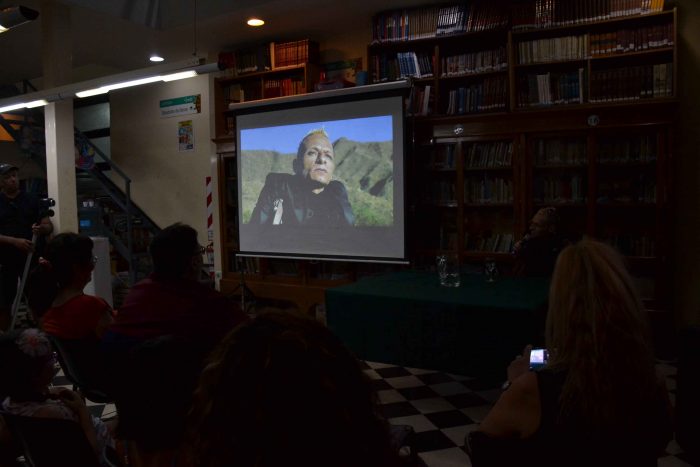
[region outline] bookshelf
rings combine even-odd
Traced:
[[[368,46],[369,74],[374,82],[413,76],[413,91],[406,108],[414,129],[410,183],[414,263],[429,264],[439,252],[457,251],[464,262],[483,263],[486,257],[498,260],[505,271],[511,262],[510,247],[522,237],[534,212],[544,206],[557,206],[562,233],[572,241],[588,235],[612,243],[626,256],[646,300],[655,304],[668,299],[668,252],[664,249],[670,237],[667,210],[671,197],[669,169],[673,153],[672,136],[675,125],[677,62],[675,9],[664,10],[660,1],[527,0],[510,2],[509,23],[505,26],[498,11],[478,1],[467,13],[452,5],[380,13],[373,20],[373,42]],[[425,56],[430,56],[431,73],[425,73]]]

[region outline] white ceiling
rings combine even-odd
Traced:
[[[195,48],[195,0],[43,0],[56,2],[70,8],[72,40],[72,61],[75,69],[89,70],[83,79],[149,66],[148,57],[151,52],[157,52],[171,61],[183,60],[191,56]],[[372,15],[382,10],[425,4],[427,0],[335,0],[196,0],[196,46],[198,55],[213,57],[221,50],[231,50],[240,45],[307,38],[319,41],[342,34],[343,28],[351,29],[364,28],[370,33]],[[16,27],[0,35],[0,85],[13,83],[42,76],[40,15],[39,20]],[[19,4],[41,11],[42,1],[38,0],[0,0],[0,7]],[[260,16],[267,21],[266,27],[250,29],[244,21],[251,16]]]

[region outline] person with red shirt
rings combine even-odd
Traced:
[[[95,262],[92,240],[88,237],[74,233],[63,233],[58,235],[48,243],[45,253],[30,276],[27,287],[30,309],[39,320],[43,331],[50,335],[63,339],[85,339],[97,341],[114,319],[114,312],[104,299],[83,293],[83,289],[90,281]]]

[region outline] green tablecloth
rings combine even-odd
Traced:
[[[506,366],[525,345],[541,338],[549,281],[543,278],[501,278],[493,283],[487,283],[481,275],[462,275],[460,288],[440,287],[436,273],[405,271],[383,276],[364,278],[353,284],[326,290],[326,303],[328,326],[361,359],[418,368],[426,368],[473,376],[497,373],[504,376]]]

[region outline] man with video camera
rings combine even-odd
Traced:
[[[0,162],[0,331],[6,330],[11,320],[11,308],[17,292],[18,281],[21,277],[28,252],[34,251],[35,247],[32,241],[33,234],[44,236],[51,234],[53,226],[42,205],[42,201],[33,194],[20,191],[19,187],[18,168],[10,164]]]

